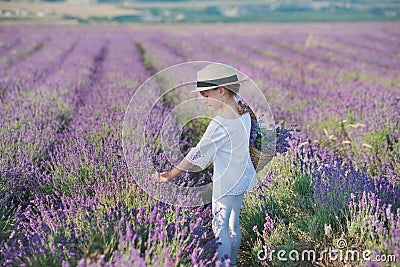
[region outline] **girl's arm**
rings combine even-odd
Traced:
[[[226,138],[226,134],[218,124],[213,121],[211,121],[201,139],[195,148],[190,149],[189,153],[183,159],[179,164],[170,171],[163,172],[159,174],[153,174],[155,181],[167,182],[175,178],[192,167],[197,165],[200,170],[205,168],[207,164],[212,159],[216,152],[215,146]],[[195,154],[195,164],[191,163],[187,158],[191,159],[191,155]],[[198,158],[196,153],[200,152],[201,156]],[[202,152],[199,150],[202,149]]]
[[[171,180],[175,178],[192,167],[193,166],[195,166],[185,158],[183,158],[181,162],[170,171],[168,171],[160,173],[160,178],[158,177],[158,173],[154,174],[155,178],[154,176],[155,179],[159,179],[163,182],[166,182]]]
[[[195,166],[185,158],[183,158],[181,162],[170,171],[166,173],[170,174],[169,175],[169,180],[171,180],[175,178],[192,167],[193,166]]]

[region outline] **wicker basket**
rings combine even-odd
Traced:
[[[272,160],[273,156],[267,153],[259,151],[258,149],[252,146],[249,146],[250,157],[256,171],[257,172],[258,172],[266,166],[268,162]],[[250,114],[251,118],[257,122],[257,118],[251,108],[242,104],[239,104],[238,106],[240,114],[247,112],[251,113]]]
[[[249,146],[250,157],[256,171],[257,172],[258,172],[267,165],[268,162],[272,160],[273,156],[269,154],[262,152],[255,148],[256,147]]]

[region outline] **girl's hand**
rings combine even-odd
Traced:
[[[152,176],[155,181],[162,182],[169,182],[172,178],[170,174],[171,173],[167,171],[165,172],[152,174]]]

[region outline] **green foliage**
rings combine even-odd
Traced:
[[[385,162],[391,162],[391,158],[400,158],[400,141],[394,137],[394,136],[391,132],[398,126],[387,123],[382,127],[377,128],[372,131],[366,132],[363,136],[363,142],[358,149],[363,151],[375,159],[371,164],[369,171],[372,176],[378,175],[382,175],[382,167]],[[395,169],[399,166],[391,166],[390,165],[391,169]],[[370,146],[367,146],[362,144],[366,144]]]
[[[13,229],[13,219],[9,217],[11,216],[8,214],[1,214],[0,221],[0,244],[4,239],[4,241],[7,240]],[[1,211],[4,212],[4,210]]]
[[[256,253],[265,246],[276,251],[281,249],[288,251],[299,246],[303,242],[314,239],[314,228],[309,227],[309,220],[312,216],[313,212],[312,205],[312,187],[309,176],[305,175],[293,175],[296,168],[292,164],[289,158],[276,156],[269,166],[269,172],[275,173],[274,180],[270,181],[247,196],[244,201],[244,206],[241,212],[241,222],[244,239],[247,240],[249,248],[252,252],[253,264],[259,266],[262,262],[256,260]],[[273,223],[273,229],[265,229],[266,218],[266,212]],[[282,266],[275,254],[272,262],[267,261],[268,266]],[[258,228],[258,232],[253,231],[254,226]]]
[[[294,189],[295,191],[299,196],[308,200],[312,200],[313,193],[312,192],[312,186],[310,177],[306,174],[304,173],[300,173],[299,175],[295,177],[294,182]]]
[[[29,266],[34,267],[53,266],[62,266],[62,262],[60,260],[49,255],[44,254],[40,254],[35,256],[30,260],[29,265]]]

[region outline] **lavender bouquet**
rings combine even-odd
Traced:
[[[266,128],[263,121],[259,119],[257,120],[252,119],[250,138],[250,146],[254,147],[258,150],[264,153],[272,154],[274,155],[276,153],[283,154],[287,152],[290,146],[289,141],[294,139],[292,135],[293,129],[296,125],[292,125],[292,128],[288,129],[282,128],[278,126],[274,130],[274,126],[272,125],[268,128]],[[300,131],[297,128],[296,131]]]

